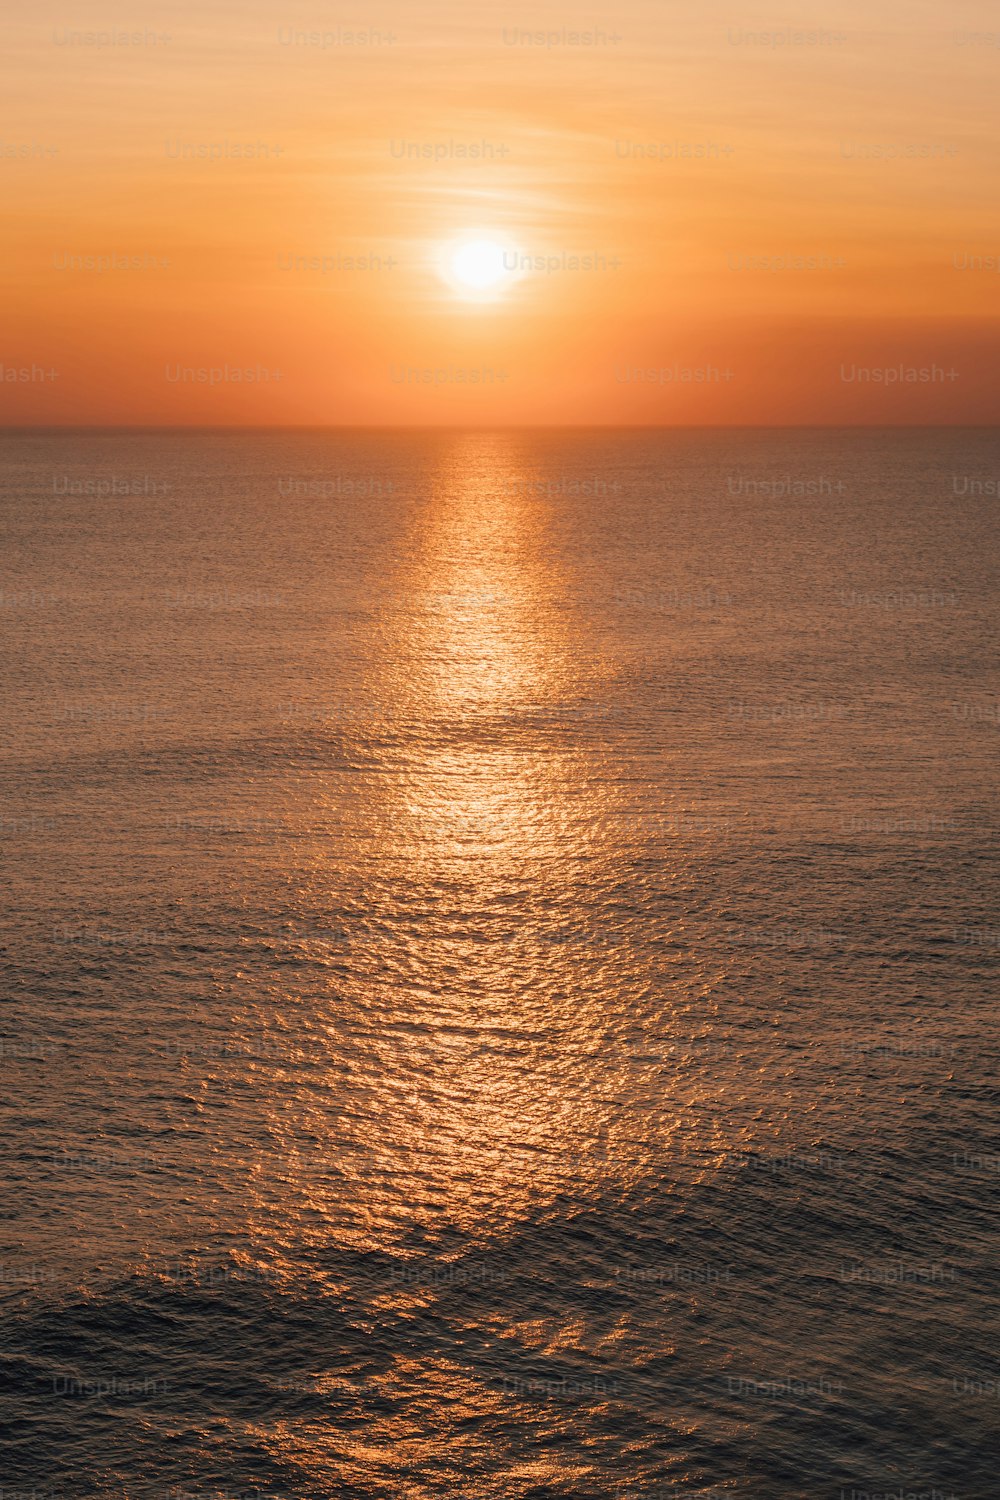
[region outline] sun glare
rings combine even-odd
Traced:
[[[480,300],[493,299],[501,293],[514,281],[518,265],[518,250],[512,245],[493,238],[470,237],[447,247],[444,258],[444,274],[454,290],[464,297]]]
[[[504,278],[507,273],[504,263],[504,252],[502,247],[494,242],[476,240],[462,245],[452,256],[452,266],[457,279],[464,285],[476,290],[484,290],[494,286]]]

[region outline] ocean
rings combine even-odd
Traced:
[[[873,1493],[996,1500],[1000,1452],[996,804],[999,433],[985,429],[608,431],[120,431],[5,434],[0,465],[0,680],[5,707],[0,784],[3,1148],[0,1500],[353,1500],[863,1500]]]

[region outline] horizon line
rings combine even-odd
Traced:
[[[142,423],[35,424],[0,425],[0,435],[92,433],[151,433],[380,432],[582,432],[785,431],[1000,431],[1000,423],[959,422],[941,423],[816,423],[707,423],[663,424],[630,423],[584,424],[533,423],[465,424],[316,424],[310,423],[278,424],[164,424]]]

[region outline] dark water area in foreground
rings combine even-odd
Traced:
[[[0,460],[0,698],[0,1063],[4,1205],[0,1219],[0,1499],[181,1500],[182,1496],[311,1500],[587,1500],[857,1500],[876,1491],[993,1500],[1000,1492],[997,784],[999,434],[987,430],[607,432],[70,433],[7,435]]]

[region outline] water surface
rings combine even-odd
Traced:
[[[685,1497],[783,1500],[936,1488],[972,1500],[996,1495],[997,912],[995,870],[997,751],[997,436],[989,431],[39,433],[6,437],[0,478],[2,677],[2,1068],[8,1205],[0,1229],[7,1410],[3,1489],[119,1500],[210,1494],[315,1497]]]

